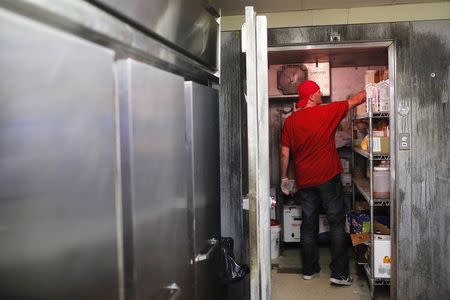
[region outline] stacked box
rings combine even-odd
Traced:
[[[370,232],[370,216],[355,211],[351,211],[347,216],[351,234],[355,234],[366,233]]]
[[[366,70],[365,73],[365,83],[366,85],[370,83],[375,83],[379,81],[379,72],[376,70]]]
[[[381,154],[388,155],[390,152],[390,141],[389,137],[381,136],[383,137],[375,137],[374,135],[373,140],[373,153],[377,154]]]
[[[367,104],[370,100],[372,104],[372,112],[388,112],[390,109],[390,87],[389,80],[385,80],[378,83],[367,83],[365,89],[366,93]],[[368,107],[366,104],[366,112],[368,112]]]
[[[373,83],[368,83],[365,88],[366,92],[366,101],[368,104],[370,100],[372,104],[372,112],[377,112],[379,111],[378,90],[377,85]],[[366,105],[366,112],[368,112],[368,105]]]
[[[390,109],[390,87],[389,80],[384,80],[386,81],[382,81],[377,84],[378,91],[378,95],[379,111],[384,112],[388,112]]]

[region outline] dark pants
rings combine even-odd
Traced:
[[[302,210],[303,221],[301,227],[302,260],[303,262],[303,274],[310,275],[320,271],[319,256],[317,241],[319,229],[319,211],[322,205],[327,215],[330,231],[329,233],[331,246],[331,255],[332,261],[330,265],[331,273],[331,277],[348,276],[348,264],[349,264],[345,234],[345,215],[347,211],[344,201],[343,189],[339,174],[332,179],[324,184],[299,190]]]

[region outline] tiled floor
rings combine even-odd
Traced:
[[[328,245],[320,246],[320,262],[322,270],[319,277],[309,281],[303,280],[300,273],[301,267],[299,248],[295,246],[291,246],[283,251],[282,255],[277,259],[272,261],[274,268],[272,271],[272,299],[275,300],[321,300],[330,299],[337,300],[370,299],[370,292],[367,279],[360,267],[356,265],[352,258],[350,262],[350,272],[354,281],[352,285],[348,287],[330,286],[329,277],[330,275],[329,264],[331,260]],[[386,288],[384,294],[376,295],[375,299],[390,299],[386,292]]]

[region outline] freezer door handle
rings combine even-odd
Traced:
[[[196,256],[195,261],[197,263],[203,261],[208,260],[211,255],[219,244],[218,240],[214,238],[212,238],[208,240],[208,246],[207,250],[201,253]]]
[[[156,297],[151,297],[152,300],[175,300],[180,299],[181,292],[181,288],[175,283],[172,283],[162,288],[159,293]]]

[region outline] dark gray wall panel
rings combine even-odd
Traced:
[[[330,34],[334,32],[339,33],[342,41],[379,41],[393,38],[393,23],[384,23],[382,24],[372,24],[350,25],[320,26],[268,29],[268,47],[279,46],[283,46],[297,44],[330,43]]]
[[[409,275],[409,286],[415,293],[410,295],[410,299],[445,299],[450,296],[449,269],[450,224],[449,195],[450,145],[449,141],[450,135],[449,74],[450,68],[450,20],[445,21],[419,22],[412,23],[411,30],[411,87],[412,91],[411,112],[411,155],[414,159],[411,170],[412,199],[407,205],[411,212],[411,236],[413,240],[410,246],[410,257],[413,261]]]
[[[112,51],[4,10],[0,9],[0,166],[0,299],[65,299],[69,300],[90,299],[119,299],[117,235],[116,231],[115,178],[116,155],[115,146],[114,80],[112,67],[114,55]]]
[[[236,258],[239,262],[248,262],[248,228],[245,224],[245,214],[242,209],[241,200],[245,188],[247,177],[245,171],[245,147],[246,141],[241,134],[246,131],[242,119],[246,115],[243,109],[245,102],[243,98],[243,85],[240,38],[240,32],[223,32],[221,36],[221,78],[219,112],[220,116],[220,134],[221,184],[221,226],[222,236],[234,238],[234,251]],[[248,299],[249,285],[248,279],[230,286],[228,293],[228,299]]]

